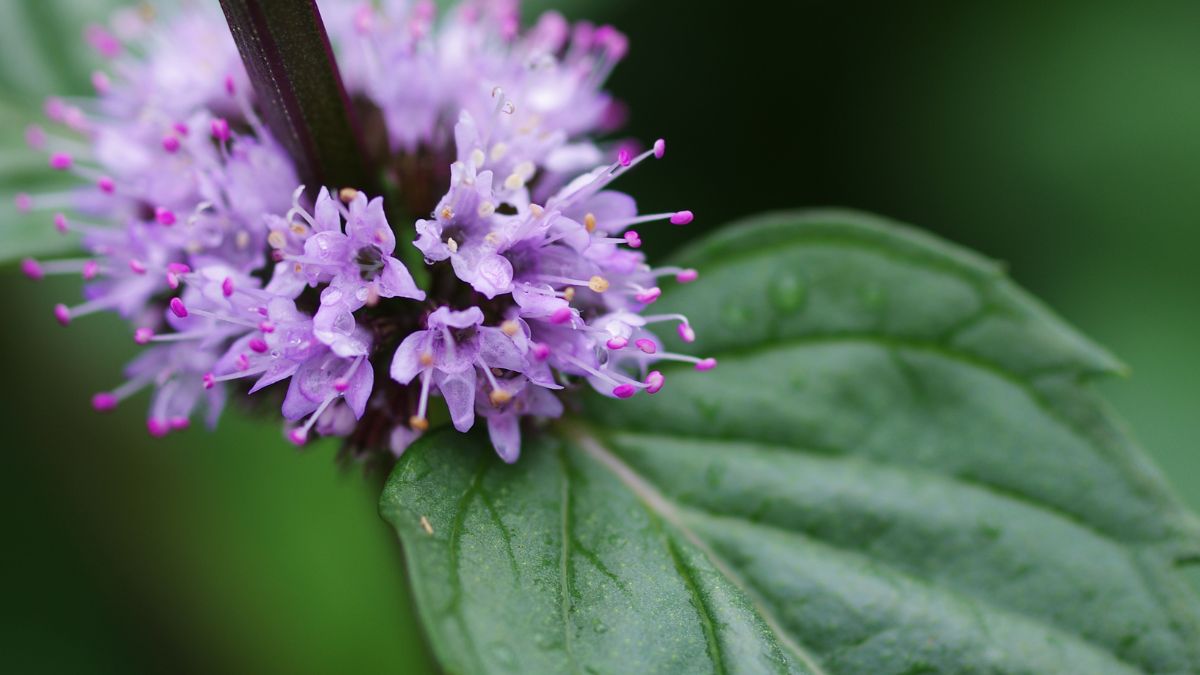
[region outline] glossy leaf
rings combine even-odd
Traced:
[[[663,392],[622,402],[590,397],[577,415],[533,436],[515,467],[495,460],[483,435],[432,434],[403,457],[383,496],[382,509],[405,543],[419,608],[438,656],[450,672],[1112,673],[1200,671],[1200,605],[1177,568],[1200,553],[1200,523],[1167,493],[1162,479],[1089,388],[1089,380],[1122,367],[1004,278],[996,265],[912,230],[856,213],[814,212],[768,216],[727,230],[685,251],[678,262],[702,269],[701,280],[665,294],[661,310],[688,312],[700,338],[692,347],[721,361],[713,372],[670,369]]]

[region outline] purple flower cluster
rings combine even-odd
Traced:
[[[387,147],[367,150],[396,181],[410,208],[419,185],[434,185],[413,227],[393,228],[383,202],[350,186],[307,190],[301,186],[289,158],[259,119],[255,100],[220,12],[204,5],[152,23],[135,12],[120,13],[108,27],[91,27],[86,37],[109,63],[93,77],[98,96],[85,102],[48,101],[46,111],[55,129],[30,128],[28,141],[48,153],[51,169],[73,173],[85,184],[64,193],[17,197],[22,210],[52,211],[55,228],[78,235],[89,256],[76,260],[24,261],[26,275],[79,274],[86,280],[82,304],[54,308],[61,324],[97,311],[116,311],[134,323],[134,340],[147,348],[126,370],[126,382],[93,398],[96,410],[109,410],[141,389],[153,389],[147,428],[156,436],[184,428],[203,406],[214,425],[230,391],[279,390],[289,439],[301,445],[315,434],[345,437],[356,449],[390,448],[396,455],[429,426],[434,395],[444,400],[452,426],[464,432],[483,416],[498,454],[509,463],[519,456],[522,417],[553,418],[563,413],[560,391],[585,381],[602,394],[624,399],[664,387],[658,361],[685,361],[704,371],[716,361],[666,352],[651,328],[669,323],[685,342],[695,338],[685,316],[650,312],[665,277],[682,284],[696,279],[696,270],[647,266],[635,228],[661,221],[683,226],[694,218],[689,211],[639,215],[634,199],[609,187],[626,171],[666,152],[662,139],[638,154],[627,144],[599,144],[588,138],[620,124],[622,107],[600,88],[628,44],[612,27],[575,24],[548,12],[526,34],[519,31],[516,1],[468,1],[439,21],[430,2],[383,3],[322,2],[348,91],[364,115],[387,131]],[[419,289],[396,246],[424,255],[428,284]]]

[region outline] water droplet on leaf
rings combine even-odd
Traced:
[[[807,292],[805,284],[797,275],[789,273],[782,273],[773,280],[768,289],[768,297],[777,310],[785,312],[794,312],[802,306],[806,298]]]

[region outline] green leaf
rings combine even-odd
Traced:
[[[720,358],[715,371],[669,370],[663,392],[623,402],[591,397],[580,414],[532,435],[514,467],[495,460],[484,436],[435,432],[408,451],[390,480],[380,507],[404,542],[420,611],[438,657],[450,672],[1132,673],[1200,673],[1200,604],[1177,568],[1200,555],[1200,523],[1167,492],[1162,479],[1089,388],[1089,380],[1122,367],[1004,278],[996,265],[920,233],[868,216],[843,211],[770,215],[729,229],[684,251],[678,262],[701,269],[701,281],[673,289],[659,302],[663,311],[688,313],[699,335],[695,352]]]
[[[0,2],[0,44],[4,45],[4,58],[0,63],[0,264],[26,256],[60,252],[72,248],[72,242],[57,235],[45,214],[19,214],[13,206],[13,198],[17,193],[53,190],[75,182],[49,170],[44,155],[28,150],[24,143],[24,127],[40,118],[40,107],[44,98],[52,94],[70,95],[88,92],[88,73],[99,64],[82,36],[87,23],[103,21],[111,10],[125,3],[121,0],[39,0],[35,2]]]

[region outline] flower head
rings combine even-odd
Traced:
[[[591,140],[619,125],[623,109],[602,86],[629,46],[620,32],[547,14],[521,33],[516,1],[469,0],[439,20],[432,2],[322,3],[346,84],[372,126],[386,129],[386,147],[366,148],[377,169],[396,179],[404,202],[394,204],[350,186],[300,186],[296,166],[262,121],[262,111],[219,12],[205,4],[153,22],[121,13],[111,27],[92,27],[87,38],[108,65],[93,76],[97,99],[85,105],[52,98],[45,107],[53,127],[28,130],[29,145],[47,154],[50,169],[74,174],[81,184],[65,193],[19,196],[21,211],[52,212],[56,230],[78,237],[87,257],[22,263],[28,278],[77,273],[85,281],[83,302],[53,311],[63,325],[97,311],[115,311],[133,323],[133,339],[146,350],[126,370],[126,382],[92,399],[96,410],[110,410],[141,389],[153,389],[147,426],[155,436],[186,428],[197,413],[214,425],[229,394],[264,396],[276,391],[288,439],[303,445],[315,434],[347,437],[353,447],[400,452],[430,426],[434,401],[443,399],[452,426],[464,432],[483,417],[498,455],[511,463],[520,455],[522,419],[560,417],[565,393],[584,382],[608,397],[657,394],[666,383],[659,361],[685,361],[704,371],[716,361],[667,352],[655,331],[667,324],[689,343],[695,335],[685,316],[652,312],[665,278],[688,284],[696,270],[650,266],[640,250],[644,228],[687,225],[695,216],[688,210],[646,214],[612,184],[632,169],[666,153],[661,139],[642,152]],[[421,288],[402,260],[415,258],[428,282]],[[400,221],[403,208],[422,217]]]

